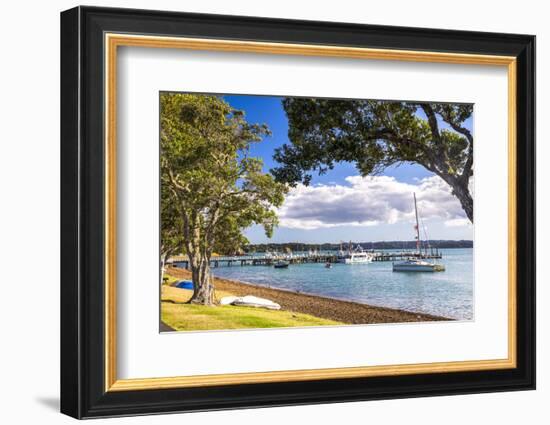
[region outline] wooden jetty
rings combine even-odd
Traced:
[[[319,263],[337,263],[341,255],[338,251],[332,252],[316,252],[296,254],[269,254],[230,256],[220,256],[212,257],[210,261],[211,267],[230,266],[271,266],[278,261],[286,261],[292,264]],[[410,258],[421,259],[439,259],[443,257],[441,253],[438,249],[427,252],[405,251],[396,252],[370,251],[375,262],[388,261],[397,261]],[[187,256],[177,256],[172,258],[167,262],[176,267],[189,269],[189,261]]]
[[[419,252],[413,251],[409,252],[405,251],[401,252],[377,252],[374,254],[373,261],[398,261],[411,258],[418,259],[442,259],[442,254],[439,250],[435,250],[430,252]]]

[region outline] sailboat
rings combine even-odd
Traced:
[[[445,267],[443,265],[430,262],[420,258],[409,258],[403,261],[393,263],[393,272],[427,272],[444,271]],[[415,212],[416,226],[415,224],[416,236],[416,247],[418,256],[421,256],[419,220],[416,197],[415,193],[413,193]]]

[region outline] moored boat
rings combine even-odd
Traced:
[[[289,264],[289,262],[287,261],[281,260],[274,263],[274,268],[288,268]]]
[[[419,219],[417,206],[416,195],[413,193],[416,223],[415,227],[416,235],[415,234],[416,242],[416,247],[417,251],[414,258],[409,258],[403,261],[392,263],[392,270],[396,272],[430,272],[443,271],[446,269],[443,265],[432,262],[425,261],[422,257],[420,242]]]
[[[359,244],[355,249],[352,247],[352,243],[350,240],[347,253],[341,249],[338,258],[338,263],[349,264],[363,264],[372,262],[374,255],[371,253],[364,251],[362,247]]]
[[[417,259],[409,259],[402,261],[393,263],[393,271],[408,272],[429,272],[444,271],[445,267],[441,264],[437,264]]]
[[[372,262],[373,257],[372,254],[365,252],[353,252],[339,257],[338,260],[340,263],[349,264],[361,264],[368,263]]]

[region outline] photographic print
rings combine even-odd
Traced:
[[[87,418],[358,401],[535,389],[535,323],[535,36],[528,35],[419,28],[80,6],[61,13],[61,384],[60,411],[75,418]]]
[[[392,100],[348,99],[160,92],[160,292],[160,331],[198,331],[473,320],[473,249],[474,193],[473,105]]]

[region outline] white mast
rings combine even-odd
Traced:
[[[417,252],[420,253],[420,244],[419,229],[419,225],[418,214],[416,196],[413,192],[415,210],[416,226],[415,225],[416,235],[416,244]]]

